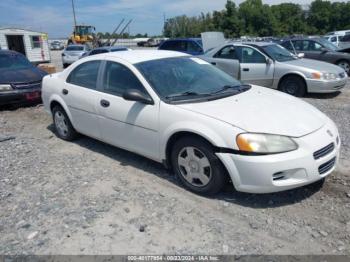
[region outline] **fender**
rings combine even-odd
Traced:
[[[181,132],[187,132],[192,133],[198,135],[202,137],[208,141],[214,146],[219,147],[229,147],[234,145],[229,145],[228,141],[226,141],[221,137],[213,130],[206,125],[200,123],[196,123],[191,121],[184,121],[182,122],[178,122],[170,126],[164,131],[162,136],[160,139],[160,159],[166,159],[166,150],[167,144],[170,138],[175,134]]]

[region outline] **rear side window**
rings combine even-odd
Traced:
[[[217,53],[213,56],[216,58],[227,59],[233,59],[237,60],[238,58],[234,46],[230,45],[223,48]]]
[[[104,92],[109,93],[120,96],[128,89],[136,89],[144,93],[147,93],[142,84],[139,80],[130,69],[118,63],[114,62],[107,62],[104,74],[103,80],[103,84]]]
[[[194,42],[188,41],[187,44],[187,51],[190,52],[202,52],[202,48],[199,46],[200,45]]]
[[[90,61],[79,65],[72,71],[67,79],[67,83],[95,90],[96,88],[97,81],[99,68],[100,64],[100,61]]]
[[[350,34],[346,35],[341,38],[341,42],[349,42],[350,40],[350,35],[348,35]]]
[[[160,47],[161,50],[165,50],[182,51],[187,51],[187,45],[185,41],[167,41]]]

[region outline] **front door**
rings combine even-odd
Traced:
[[[212,64],[216,66],[223,71],[237,79],[240,79],[240,65],[236,52],[235,48],[233,45],[229,45],[224,47],[219,51],[211,58],[209,58],[209,62]]]
[[[102,75],[102,92],[99,96],[99,101],[98,110],[100,126],[103,140],[114,145],[146,156],[155,159],[159,157],[158,125],[159,103],[152,105],[148,105],[138,102],[125,100],[122,96],[125,91],[129,89],[137,89],[148,95],[148,93],[138,78],[130,69],[123,65],[112,61],[106,61]]]
[[[260,52],[254,48],[246,46],[237,46],[236,51],[240,60],[240,70],[241,80],[246,83],[259,85],[266,87],[272,87],[273,83],[274,71],[275,66],[272,60],[267,60],[267,57]]]

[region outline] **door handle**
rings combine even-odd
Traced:
[[[66,89],[63,89],[62,92],[63,95],[66,95],[70,92]]]
[[[216,62],[211,62],[212,65],[216,65]]]
[[[100,102],[101,106],[106,108],[107,107],[111,106],[110,105],[110,102],[106,100],[102,99]]]
[[[248,68],[243,68],[243,71],[247,72],[251,69]]]

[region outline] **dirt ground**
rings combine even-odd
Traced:
[[[335,121],[341,133],[343,144],[339,168],[324,182],[281,193],[258,195],[235,192],[230,185],[220,194],[213,198],[202,197],[184,190],[171,173],[155,162],[86,137],[70,143],[58,139],[53,130],[51,117],[39,106],[20,108],[1,108],[0,113],[0,137],[9,139],[0,143],[0,254],[205,254],[350,254],[350,122],[350,91],[348,87],[342,93],[335,95],[309,96],[306,100],[316,106]]]

